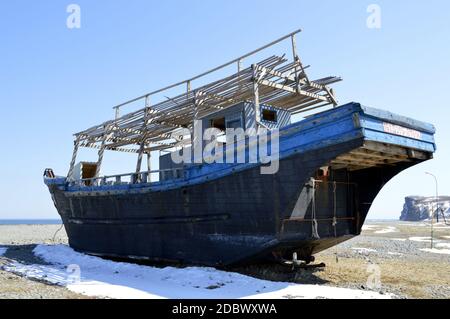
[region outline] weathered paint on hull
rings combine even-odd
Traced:
[[[370,207],[377,194],[392,177],[411,166],[431,158],[435,149],[434,126],[384,111],[365,107],[357,103],[350,103],[343,106],[318,114],[280,130],[280,160],[278,174],[262,175],[257,164],[217,164],[193,166],[187,169],[185,178],[145,184],[87,186],[68,184],[65,178],[45,179],[68,233],[70,245],[78,251],[105,256],[181,262],[181,263],[220,266],[266,258],[290,258],[295,251],[299,259],[308,260],[314,254],[360,234],[361,229]],[[318,176],[318,170],[324,166],[332,167],[327,178]],[[311,178],[323,181],[313,185],[315,190],[311,192]],[[313,230],[313,220],[317,221],[318,237]]]
[[[181,263],[220,266],[274,256],[287,257],[295,251],[299,253],[299,258],[307,259],[313,254],[359,234],[370,205],[364,204],[372,201],[385,182],[405,167],[392,167],[380,175],[378,171],[347,173],[345,169],[334,173],[334,180],[348,181],[348,177],[357,183],[361,178],[369,188],[360,188],[357,193],[340,192],[337,201],[337,222],[335,235],[332,220],[334,213],[334,204],[329,190],[317,192],[316,202],[321,203],[317,212],[319,240],[312,237],[311,204],[302,220],[290,218],[296,202],[305,185],[318,169],[339,155],[360,147],[363,139],[291,156],[280,161],[280,171],[274,175],[261,175],[259,166],[218,179],[184,188],[155,192],[98,196],[68,195],[56,187],[50,186],[58,210],[68,233],[71,247],[79,251],[105,256],[181,262]]]

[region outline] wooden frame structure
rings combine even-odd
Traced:
[[[309,111],[329,105],[337,106],[337,102],[333,92],[328,86],[342,80],[338,77],[327,77],[312,81],[306,74],[307,66],[303,66],[296,49],[296,35],[302,30],[297,30],[273,42],[218,67],[192,78],[149,93],[116,106],[114,119],[75,134],[75,146],[68,176],[70,180],[79,147],[99,148],[99,156],[96,177],[98,177],[105,150],[138,153],[136,173],[140,172],[143,154],[147,154],[147,160],[150,164],[150,153],[154,151],[172,149],[179,142],[173,137],[183,130],[188,129],[192,131],[194,121],[244,101],[253,102],[255,109],[255,123],[261,126],[259,105],[263,104],[287,110],[293,114]],[[272,56],[243,69],[243,60],[287,39],[291,39],[292,49],[292,60],[287,59],[285,54],[281,56]],[[233,64],[237,64],[237,72],[231,75],[192,90],[192,82]],[[149,104],[151,97],[162,92],[181,86],[186,86],[186,92],[153,105]],[[123,107],[139,101],[144,101],[144,107],[136,111],[121,116],[120,112]]]

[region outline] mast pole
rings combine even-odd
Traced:
[[[98,158],[97,162],[95,175],[94,178],[98,178],[100,174],[102,164],[107,141],[110,137],[110,128],[108,125],[105,129],[105,131],[101,146],[98,153]]]
[[[261,120],[260,109],[259,88],[259,76],[256,65],[252,65],[253,71],[253,98],[254,102],[255,122],[255,129],[257,133],[257,131]]]
[[[203,163],[203,143],[202,139],[203,135],[202,126],[199,127],[198,124],[199,107],[202,102],[198,100],[199,95],[198,91],[194,91],[193,112],[193,119],[191,138],[191,146],[193,153],[193,161],[195,164],[199,164]]]
[[[151,170],[151,151],[148,151],[147,156],[147,169],[148,173],[147,180],[148,178],[147,182],[151,183],[151,172],[150,174]]]
[[[140,174],[142,161],[145,145],[145,139],[143,139],[140,145],[140,149],[139,150],[137,163],[136,168],[136,172],[135,170],[136,175]]]
[[[294,62],[297,62],[299,66],[301,73],[301,74],[305,79],[308,85],[310,84],[309,78],[308,77],[306,73],[300,58],[298,54],[297,47],[296,34],[292,34],[291,36],[292,48]],[[295,77],[296,77],[298,89],[300,89],[300,76],[296,67]]]
[[[79,147],[80,143],[80,136],[77,136],[76,140],[74,143],[74,148],[72,157],[69,170],[67,175],[67,179],[70,181],[74,180],[73,179],[73,172],[76,160]]]

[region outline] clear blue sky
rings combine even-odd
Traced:
[[[434,194],[434,181],[423,173],[428,170],[438,175],[440,191],[450,196],[450,175],[450,101],[450,2],[446,1],[299,1],[136,1],[90,1],[72,0],[22,1],[2,1],[0,24],[0,96],[2,123],[0,127],[1,145],[0,170],[2,181],[0,185],[0,218],[58,218],[42,178],[43,168],[52,167],[57,174],[66,175],[72,152],[72,134],[111,117],[113,105],[175,81],[182,80],[235,57],[300,27],[305,31],[298,38],[300,52],[305,64],[311,64],[312,77],[339,75],[345,80],[334,88],[341,103],[355,101],[432,123],[436,126],[438,149],[435,159],[401,173],[383,189],[371,210],[368,218],[398,218],[405,196],[412,194],[429,195]],[[66,24],[66,8],[71,2],[81,6],[81,29],[67,29]],[[367,8],[373,2],[381,7],[381,29],[370,29],[366,27]],[[106,170],[113,168],[112,157],[121,169],[125,159],[106,155]],[[127,157],[132,168],[136,158]]]

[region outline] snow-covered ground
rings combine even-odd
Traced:
[[[386,254],[394,256],[403,256],[404,254],[403,253],[393,252],[389,252]]]
[[[376,252],[376,250],[374,249],[367,248],[357,247],[353,247],[350,249],[355,250],[360,253],[365,253]]]
[[[438,243],[431,249],[432,248],[420,249],[423,251],[433,253],[442,254],[446,254],[450,255],[450,243]]]
[[[370,231],[377,227],[376,225],[369,225],[365,224],[362,226],[362,230],[365,231],[367,231],[371,230]]]
[[[431,237],[409,237],[410,242],[411,241],[420,242],[431,242]],[[435,238],[434,241],[436,242]]]
[[[196,299],[205,298],[209,299],[226,298],[255,298],[259,299],[270,298],[374,298],[381,299],[394,297],[390,295],[383,295],[375,292],[333,287],[321,285],[306,285],[267,281],[231,272],[222,271],[212,268],[199,267],[177,268],[171,267],[159,268],[128,263],[110,261],[78,253],[64,245],[49,246],[45,245],[39,245],[34,249],[34,253],[50,265],[27,265],[15,262],[6,266],[5,270],[21,274],[31,278],[42,280],[63,286],[75,292],[90,296],[113,298],[161,298],[182,299],[189,298]]]
[[[403,222],[405,223],[400,223],[397,225],[401,226],[418,227],[422,227],[429,226],[425,223],[415,222]]]
[[[383,234],[399,232],[397,228],[393,226],[375,225],[363,225],[362,228],[363,231],[372,231],[377,234]]]
[[[442,254],[450,255],[450,249],[446,249],[432,248],[433,249],[429,248],[424,248],[426,249],[421,249],[419,250],[427,252],[431,253]]]
[[[382,234],[398,232],[398,229],[396,227],[390,226],[386,226],[388,227],[383,228],[380,230],[375,231],[376,234]]]

